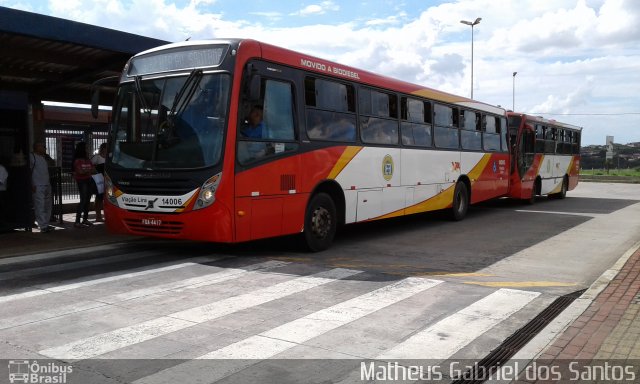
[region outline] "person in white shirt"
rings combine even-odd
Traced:
[[[44,143],[40,142],[35,142],[33,146],[33,152],[29,155],[31,174],[33,203],[36,222],[41,232],[46,233],[52,231],[53,227],[49,225],[52,209],[52,191],[49,178],[48,165],[45,157],[46,153],[46,149]]]
[[[91,159],[91,161],[95,167],[98,173],[104,175],[104,164],[106,159],[107,149],[107,143],[102,143],[99,148],[98,153],[94,155]],[[103,222],[104,220],[102,216],[103,202],[104,193],[96,190],[95,207],[96,217],[95,222]]]

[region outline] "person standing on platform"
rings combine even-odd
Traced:
[[[0,163],[0,232],[3,226],[3,222],[5,221],[6,213],[4,209],[6,196],[5,195],[7,190],[8,180],[8,173],[5,167]]]
[[[45,157],[46,153],[46,149],[43,142],[35,142],[33,146],[33,151],[30,157],[30,164],[33,204],[36,222],[41,232],[46,233],[55,229],[49,223],[52,211],[52,190],[51,188],[47,161]]]
[[[79,203],[76,210],[76,218],[74,226],[75,228],[82,228],[94,225],[88,221],[88,213],[90,201],[92,193],[92,174],[95,173],[95,169],[88,157],[87,153],[86,142],[80,142],[76,145],[73,162],[73,176],[77,183],[80,199]]]
[[[102,143],[99,148],[99,152],[90,159],[95,168],[98,174],[102,174],[104,177],[104,164],[106,159],[107,149],[107,143]],[[102,216],[103,202],[104,191],[96,190],[95,207],[96,217],[95,222],[103,222],[104,220]]]

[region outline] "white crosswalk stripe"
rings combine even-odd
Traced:
[[[252,365],[273,359],[331,359],[392,361],[413,360],[443,361],[478,348],[487,353],[491,350],[482,336],[508,319],[523,322],[516,314],[540,296],[539,292],[517,290],[467,287],[454,282],[415,277],[390,282],[364,276],[350,279],[363,271],[339,268],[317,272],[317,266],[300,267],[285,261],[269,260],[234,268],[198,264],[203,261],[214,261],[220,258],[204,256],[145,267],[84,277],[64,282],[39,285],[36,289],[0,297],[0,303],[13,305],[15,310],[0,315],[1,338],[15,344],[24,330],[26,341],[35,339],[40,327],[50,331],[70,320],[85,324],[77,332],[70,326],[47,344],[46,337],[34,350],[41,356],[69,361],[124,356],[143,358],[154,349],[156,356],[172,356],[158,348],[191,351],[190,360],[168,368],[126,378],[136,384],[231,380]],[[400,318],[411,327],[403,330],[388,329],[373,320]],[[384,330],[385,334],[361,344],[340,338],[341,334],[356,340],[359,333]],[[338,382],[359,382],[356,372],[350,371],[332,379]],[[115,318],[118,325],[95,321],[95,317]],[[208,328],[227,334],[220,341],[214,333],[208,337]],[[461,300],[459,294],[465,290],[474,290],[473,295]],[[285,266],[288,274],[271,271]],[[424,317],[435,309],[440,314]],[[88,324],[99,324],[96,331]],[[138,311],[131,319],[125,316]],[[173,271],[170,275],[153,275]],[[285,308],[294,308],[289,314]],[[445,307],[434,307],[446,303]]]
[[[411,337],[395,347],[379,356],[378,358],[385,360],[416,359],[445,359],[449,357],[473,340],[522,308],[539,295],[539,293],[507,289],[501,289],[497,291],[431,326]]]
[[[5,318],[0,318],[0,330],[40,321],[57,317],[71,314],[87,310],[106,306],[107,304],[94,301],[80,301],[72,304],[60,306],[52,306],[38,311]]]
[[[360,273],[359,271],[338,268],[308,276],[298,278],[241,295],[228,298],[224,300],[178,312],[152,320],[80,340],[64,345],[43,350],[38,352],[44,356],[69,360],[84,359],[90,358],[182,329],[245,309],[275,300],[325,284]]]
[[[129,253],[91,259],[75,261],[71,262],[30,268],[16,271],[0,272],[0,280],[5,279],[13,279],[32,276],[36,275],[47,274],[75,269],[103,265],[119,262],[150,257],[154,255],[152,252],[146,251],[141,251],[139,252]]]
[[[289,263],[278,261],[269,261],[246,266],[242,268],[229,268],[216,272],[196,277],[169,283],[162,284],[98,298],[94,300],[78,301],[70,305],[52,306],[42,310],[6,318],[0,318],[0,330],[8,328],[76,313],[81,311],[107,306],[105,305],[160,293],[168,290],[193,288],[220,283],[229,280],[237,278],[252,271],[264,271],[284,266]],[[46,291],[29,291],[34,293],[39,292],[51,293],[67,291],[76,288],[89,286],[104,282],[144,276],[154,273],[196,265],[196,263],[183,263],[167,267],[145,270],[138,273],[130,273],[88,281],[58,286]],[[13,295],[12,300],[19,299]]]
[[[205,286],[219,283],[236,278],[248,272],[272,269],[278,268],[289,264],[288,262],[276,261],[267,261],[267,262],[250,265],[242,268],[228,268],[221,271],[187,279],[135,290],[131,290],[121,293],[105,297],[101,297],[100,301],[108,303],[114,303],[152,295],[172,290],[193,289]]]
[[[262,360],[267,359],[314,338],[407,298],[418,293],[434,287],[443,281],[416,278],[408,278],[311,314],[304,317],[199,357],[199,359],[239,359],[238,363],[227,369],[214,372],[207,372],[205,377],[212,382],[223,378],[250,365],[254,364],[256,359]],[[176,381],[179,372],[194,374],[194,370],[200,367],[207,369],[205,365],[194,362],[188,362],[137,381],[136,383],[172,383],[187,380],[188,376]]]
[[[176,263],[175,261],[157,264],[152,267],[142,267],[134,269],[135,272],[122,273],[122,271],[117,271],[105,273],[88,277],[83,277],[76,279],[72,282],[68,282],[64,284],[50,284],[40,285],[35,289],[19,293],[0,297],[0,303],[4,303],[16,300],[48,294],[56,292],[60,292],[96,285],[103,283],[132,278],[157,273],[174,270],[197,265],[203,262],[211,262],[221,259],[218,257],[200,257],[191,259],[187,262]]]

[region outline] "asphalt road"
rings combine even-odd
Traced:
[[[533,207],[506,199],[473,206],[464,222],[449,222],[441,212],[345,227],[339,233],[334,246],[326,252],[311,254],[300,251],[294,237],[231,246],[186,242],[148,241],[71,251],[66,256],[17,258],[0,266],[0,358],[72,367],[65,382],[103,383],[246,382],[359,382],[371,372],[385,371],[377,366],[363,372],[362,361],[379,363],[416,361],[425,366],[454,360],[468,365],[486,356],[508,337],[531,320],[559,296],[587,288],[640,238],[640,185],[604,185],[583,183],[564,200],[539,199]],[[8,378],[9,363],[0,365],[0,381]]]

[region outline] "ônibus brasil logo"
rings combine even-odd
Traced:
[[[54,362],[40,363],[36,360],[31,361],[27,360],[9,360],[8,366],[9,370],[9,383],[40,383],[63,384],[67,382],[67,375],[73,372],[73,367],[69,365],[61,365]]]

